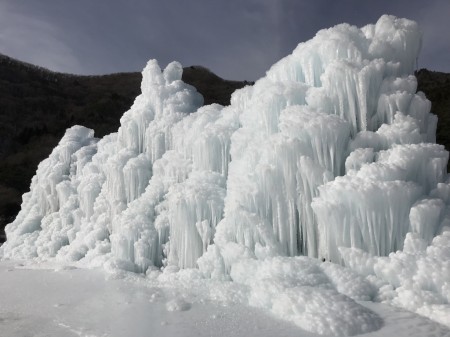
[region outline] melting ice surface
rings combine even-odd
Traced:
[[[436,116],[430,113],[431,104],[421,92],[416,93],[417,83],[413,73],[421,44],[421,35],[416,22],[383,15],[376,24],[359,28],[345,24],[321,31],[310,41],[299,44],[293,53],[272,66],[265,77],[233,94],[230,106],[211,105],[202,107],[203,99],[194,88],[181,81],[182,66],[174,61],[162,72],[155,60],[149,62],[143,72],[142,93],[122,118],[118,132],[97,140],[92,130],[79,126],[69,129],[51,155],[40,164],[16,220],[6,227],[7,241],[0,249],[5,258],[50,259],[143,272],[158,267],[198,268],[204,277],[241,283],[249,287],[249,304],[267,309],[311,332],[350,335],[376,330],[382,323],[375,314],[353,300],[383,301],[412,310],[450,326],[450,187],[446,172],[448,153],[443,146],[435,144]]]

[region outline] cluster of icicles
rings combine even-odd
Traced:
[[[97,140],[92,130],[79,126],[70,128],[49,157],[40,164],[31,184],[30,192],[23,196],[22,209],[14,222],[6,226],[7,241],[1,249],[4,257],[21,258],[55,258],[66,261],[82,260],[91,265],[101,265],[107,261],[127,270],[144,272],[151,266],[199,267],[208,276],[228,275],[231,265],[245,255],[264,260],[268,257],[305,255],[338,262],[342,259],[339,247],[355,247],[374,255],[385,255],[402,248],[407,232],[414,232],[429,243],[450,220],[448,209],[450,186],[446,183],[448,154],[435,140],[437,119],[430,111],[431,104],[417,88],[416,78],[412,75],[421,44],[421,36],[416,22],[383,15],[376,24],[359,28],[345,24],[321,31],[310,41],[299,44],[293,53],[272,66],[265,77],[233,94],[230,106],[211,105],[203,107],[203,100],[193,87],[181,82],[182,66],[174,61],[162,71],[155,60],[149,62],[143,72],[142,93],[122,118],[118,132]]]

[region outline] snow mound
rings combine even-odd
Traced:
[[[277,257],[259,261],[249,259],[240,261],[233,265],[231,272],[231,277],[234,281],[250,286],[249,303],[254,306],[270,310],[279,317],[293,322],[304,329],[315,333],[338,336],[347,335],[354,335],[376,330],[381,327],[382,321],[377,315],[335,290],[329,279],[317,260],[301,257],[292,258]]]
[[[404,308],[430,318],[445,325],[450,326],[450,240],[450,228],[446,227],[440,235],[436,236],[430,244],[417,233],[407,233],[404,245],[404,250],[392,253],[387,257],[373,256],[355,248],[339,248],[346,264],[379,288],[378,300],[400,307]]]
[[[186,311],[190,309],[191,308],[191,304],[187,302],[182,299],[174,299],[172,300],[171,300],[166,303],[166,307],[167,311],[171,312],[174,311]]]

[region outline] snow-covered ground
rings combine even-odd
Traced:
[[[187,336],[259,336],[263,337],[282,336],[318,336],[303,330],[291,323],[275,318],[265,311],[250,307],[242,303],[241,286],[231,282],[216,283],[208,279],[201,283],[180,283],[174,280],[158,281],[162,274],[158,273],[146,276],[123,272],[108,273],[101,269],[91,270],[45,263],[9,261],[0,261],[0,336],[6,337],[27,336],[43,336],[48,337],[59,336],[97,336],[101,337],[144,336]],[[382,320],[381,329],[363,336],[395,336],[399,337],[450,336],[450,330],[428,319],[404,310],[377,303],[367,302],[360,302],[378,315]]]
[[[107,274],[103,271],[65,267],[61,268],[45,264],[33,265],[3,260],[0,264],[0,336],[68,336],[214,336],[250,336],[256,333],[261,336],[299,336],[299,329],[292,324],[280,321],[259,310],[236,303],[228,304],[213,302],[185,293],[174,287],[157,287],[141,276]]]

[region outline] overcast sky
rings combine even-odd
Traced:
[[[185,66],[202,64],[224,78],[240,80],[253,80],[261,77],[272,64],[292,51],[297,44],[313,37],[317,30],[345,22],[360,26],[375,22],[383,14],[391,14],[416,20],[420,25],[424,34],[424,42],[418,66],[438,71],[450,72],[450,37],[449,32],[450,0],[377,0],[372,1],[350,0],[154,0],[0,0],[0,53],[57,71],[81,74],[99,74],[128,71],[141,71],[148,59],[156,58],[162,67],[172,60],[178,60]]]

